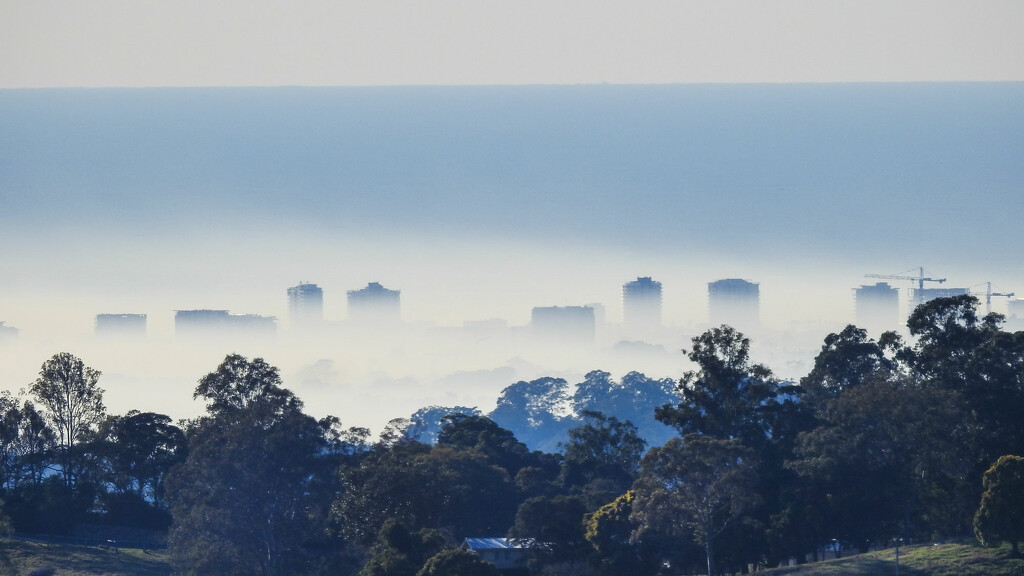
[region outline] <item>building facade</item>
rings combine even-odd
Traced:
[[[596,337],[596,318],[594,308],[590,306],[553,306],[549,307],[533,307],[531,314],[531,330],[535,337],[545,340],[557,340],[565,343],[584,344],[593,344]]]
[[[348,317],[350,321],[361,323],[376,324],[399,324],[401,320],[400,291],[387,289],[377,282],[371,282],[365,287],[358,290],[351,290],[347,292]]]
[[[899,290],[885,282],[879,282],[873,285],[863,285],[855,290],[855,309],[856,325],[874,334],[899,328],[900,323],[899,304]]]
[[[194,310],[175,310],[175,335],[183,337],[214,337],[233,336],[262,337],[273,336],[276,332],[276,318],[272,316],[265,316],[254,314],[234,314],[226,310],[198,309]]]
[[[137,337],[146,335],[147,325],[147,314],[97,314],[95,318],[95,333],[100,336],[122,336]]]
[[[287,289],[289,309],[289,320],[293,325],[315,324],[323,321],[323,290],[315,284],[307,283],[301,283]]]
[[[649,329],[660,327],[662,320],[662,286],[660,282],[655,281],[650,277],[639,277],[634,281],[628,282],[622,286],[623,325],[630,328]]]
[[[714,326],[725,324],[742,331],[760,328],[759,301],[759,284],[741,279],[722,279],[708,283],[708,301],[710,322]]]

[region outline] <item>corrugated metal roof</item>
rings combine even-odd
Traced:
[[[543,546],[531,538],[515,538],[515,539],[496,537],[484,537],[482,538],[466,538],[463,545],[471,550],[498,550],[502,549],[513,550],[524,550]]]

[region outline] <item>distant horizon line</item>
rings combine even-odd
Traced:
[[[907,85],[951,85],[955,84],[970,85],[1024,84],[1024,79],[1010,80],[870,80],[773,82],[769,81],[730,82],[725,81],[617,83],[612,82],[572,83],[493,83],[471,84],[329,84],[242,84],[146,85],[142,86],[128,85],[90,86],[84,85],[29,86],[0,87],[0,92],[38,91],[147,90],[196,90],[267,89],[371,89],[392,88],[397,89],[420,88],[448,89],[459,88],[558,88],[581,87],[635,87],[768,86],[851,86],[884,85],[892,86]]]

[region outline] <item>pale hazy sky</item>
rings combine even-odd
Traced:
[[[567,0],[484,1],[446,0],[399,1],[131,0],[0,0],[0,88],[53,87],[507,84],[770,82],[1024,81],[1024,2],[1017,0],[952,1],[920,0],[637,1]]]

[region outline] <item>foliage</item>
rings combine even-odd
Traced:
[[[895,535],[910,536],[950,535],[962,533],[964,514],[948,516],[941,511],[955,508],[969,469],[970,449],[958,427],[964,418],[954,393],[924,389],[895,382],[882,380],[863,384],[846,392],[828,404],[819,427],[801,435],[793,468],[817,484],[817,492],[825,499],[812,504],[828,515],[821,538],[829,534],[862,547],[867,542],[883,541]]]
[[[714,540],[746,512],[758,504],[758,497],[753,490],[755,480],[753,454],[736,439],[722,439],[696,434],[688,434],[683,438],[670,440],[664,447],[651,449],[643,459],[641,474],[634,487],[635,497],[631,519],[639,525],[637,532],[639,536],[648,531],[660,531],[682,538],[692,537],[705,548],[708,574],[715,574]]]
[[[457,414],[462,414],[470,416],[482,416],[480,409],[461,406],[448,407],[444,406],[430,406],[419,409],[410,417],[411,425],[407,428],[406,433],[410,438],[428,444],[434,444],[447,416]]]
[[[486,457],[489,462],[506,470],[510,476],[515,476],[521,468],[533,463],[536,459],[532,457],[525,444],[519,441],[511,431],[501,427],[494,421],[486,417],[461,414],[454,414],[446,417],[437,441],[438,445],[445,445],[474,451]]]
[[[378,533],[372,555],[367,561],[358,576],[414,576],[428,559],[443,548],[445,540],[441,534],[433,530],[423,529],[411,534],[408,529],[395,519],[386,520]]]
[[[866,330],[848,324],[840,333],[830,333],[825,339],[820,352],[815,358],[813,367],[809,374],[800,380],[803,402],[815,409],[823,408],[827,401],[836,398],[843,392],[858,386],[868,381],[877,379],[881,373],[895,369],[894,362],[886,357],[885,352],[879,344],[868,338]]]
[[[488,416],[499,425],[514,429],[517,438],[534,449],[551,452],[556,450],[559,439],[564,437],[568,428],[573,424],[568,417],[568,384],[564,379],[546,377],[527,382],[520,381],[505,388],[500,394],[495,408]]]
[[[657,421],[654,417],[654,408],[678,401],[675,391],[675,384],[671,378],[657,379],[650,378],[639,372],[628,372],[618,383],[611,378],[609,373],[601,371],[592,371],[585,375],[584,381],[579,383],[572,399],[572,407],[578,419],[585,419],[586,412],[599,412],[623,421],[630,421],[636,426],[638,435],[652,446],[661,446],[674,435],[672,428]]]
[[[637,428],[629,421],[623,422],[613,416],[609,417],[599,412],[586,411],[582,415],[585,419],[585,423],[569,430],[569,442],[564,447],[564,477],[567,485],[584,486],[601,478],[610,483],[609,489],[616,494],[622,493],[633,483],[646,443],[638,434]]]
[[[711,329],[692,339],[693,347],[687,354],[688,358],[698,366],[698,370],[685,373],[677,389],[680,398],[678,405],[667,404],[655,410],[658,420],[676,427],[682,435],[694,433],[724,438],[737,438],[750,448],[759,448],[772,436],[780,406],[789,400],[788,395],[796,391],[782,385],[765,365],[749,363],[750,341],[743,334],[728,326]]]
[[[563,496],[548,497],[536,497],[525,500],[518,508],[513,525],[508,534],[510,538],[531,539],[551,547],[547,551],[548,560],[565,561],[585,557],[588,550],[588,546],[584,536],[584,516],[587,511],[583,498],[576,496]]]
[[[983,477],[984,493],[974,519],[974,530],[979,541],[986,545],[1008,542],[1011,546],[1013,556],[1019,556],[1019,544],[1024,538],[1024,457],[1006,455],[999,458],[985,473]]]
[[[277,370],[258,360],[250,361],[232,354],[218,370],[202,379],[195,395],[209,398],[210,416],[198,420],[188,431],[189,457],[166,478],[167,496],[174,518],[170,539],[173,561],[182,571],[198,574],[301,574],[311,572],[314,565],[305,546],[327,527],[317,525],[316,479],[333,471],[323,466],[326,443],[323,429],[315,419],[301,412],[301,402],[289,392],[278,387]]]
[[[475,553],[455,548],[443,550],[428,560],[415,576],[496,576],[500,574],[493,564],[483,561]]]
[[[81,472],[80,467],[81,461],[75,447],[101,420],[106,412],[103,403],[103,390],[98,387],[100,372],[84,365],[83,361],[69,353],[63,352],[54,355],[42,365],[38,379],[30,386],[30,392],[44,409],[46,418],[56,433],[58,456],[62,476],[69,485],[74,485]]]
[[[369,544],[387,520],[393,519],[412,529],[427,527],[447,530],[456,538],[485,534],[502,534],[511,525],[517,504],[515,487],[504,469],[491,463],[486,454],[452,445],[440,444],[434,447],[414,442],[390,446],[377,446],[356,466],[341,469],[342,490],[333,503],[332,514],[342,533],[358,542]]]
[[[117,492],[136,494],[141,497],[150,499],[159,505],[162,499],[162,480],[173,466],[184,460],[187,450],[185,433],[171,422],[170,416],[133,410],[126,415],[108,417],[101,425],[97,436],[101,439],[105,447],[103,451],[107,467],[107,479]]]

